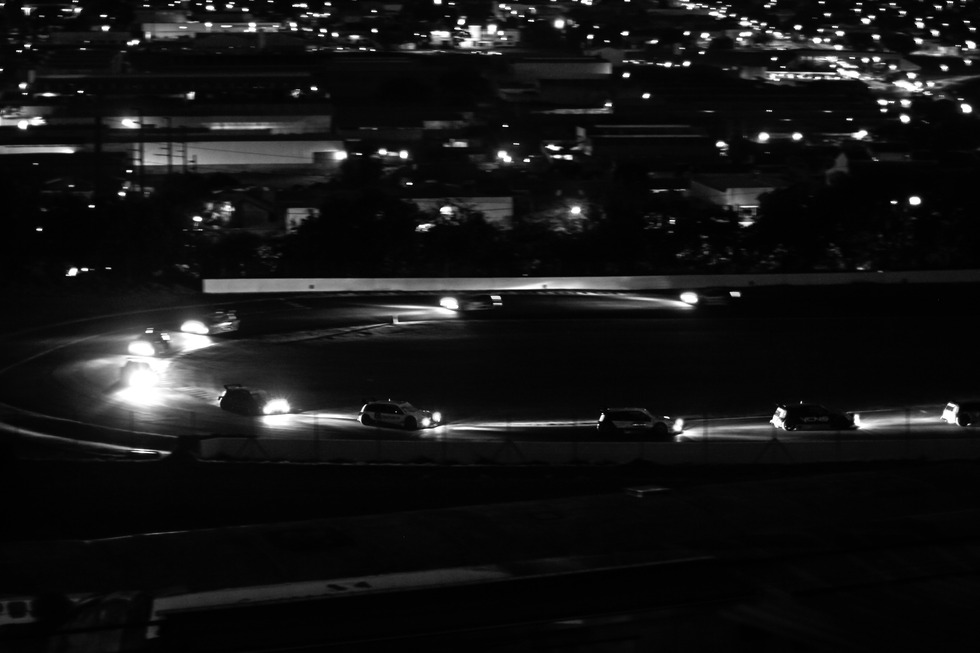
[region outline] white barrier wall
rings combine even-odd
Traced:
[[[939,271],[771,274],[559,277],[435,278],[336,278],[253,279],[237,278],[203,280],[203,292],[210,294],[314,292],[421,292],[494,290],[499,291],[585,290],[610,291],[645,291],[702,288],[718,286],[737,288],[741,287],[793,285],[842,285],[858,283],[980,283],[980,270],[949,270]]]

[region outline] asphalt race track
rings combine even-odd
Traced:
[[[756,291],[725,306],[690,306],[671,296],[576,293],[511,295],[499,309],[462,314],[440,308],[434,296],[363,296],[215,297],[214,305],[234,305],[242,319],[241,331],[213,337],[178,333],[180,321],[203,311],[203,307],[117,316],[8,335],[0,378],[0,396],[7,408],[5,421],[26,434],[65,434],[126,449],[172,450],[175,436],[243,435],[264,438],[284,437],[477,440],[498,439],[574,441],[596,439],[595,420],[602,406],[644,406],[656,413],[685,418],[686,430],[677,440],[769,440],[775,433],[768,421],[776,402],[812,401],[862,414],[862,430],[842,435],[863,438],[973,437],[974,428],[958,429],[938,421],[946,401],[979,396],[972,371],[957,352],[957,343],[968,344],[977,330],[978,318],[956,301],[963,288]],[[118,379],[128,343],[148,325],[173,331],[173,350],[157,362],[164,367],[159,387],[140,393],[123,388]],[[444,413],[447,425],[415,433],[364,427],[355,421],[359,407],[369,398],[397,398]],[[288,415],[254,418],[220,411],[215,400],[226,383],[243,383],[289,399],[294,411]],[[840,438],[841,432],[777,433],[780,440]]]

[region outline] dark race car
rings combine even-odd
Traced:
[[[128,348],[129,353],[136,356],[161,356],[170,352],[171,346],[171,337],[168,331],[153,327],[149,327],[144,330],[144,333],[129,343]]]
[[[202,319],[193,319],[184,321],[181,326],[182,332],[200,335],[211,335],[238,331],[240,324],[240,320],[235,310],[217,310]]]
[[[221,409],[245,415],[256,416],[282,414],[289,413],[291,409],[287,399],[270,396],[266,391],[255,389],[239,384],[228,384],[224,386],[225,390],[218,398],[218,404]]]
[[[770,422],[773,426],[789,431],[804,430],[848,430],[860,428],[860,418],[858,414],[816,404],[799,403],[801,404],[778,404]]]
[[[128,359],[120,369],[120,383],[123,387],[132,388],[148,388],[158,384],[161,371],[159,364],[160,362],[153,359],[135,358]]]
[[[453,311],[463,312],[482,311],[491,310],[503,306],[502,296],[495,294],[469,294],[471,295],[453,296],[442,297],[439,302],[441,307]]]
[[[684,420],[680,418],[672,418],[668,416],[655,415],[645,408],[639,407],[614,407],[603,409],[597,421],[597,430],[604,436],[620,435],[654,439],[667,439],[683,432]]]

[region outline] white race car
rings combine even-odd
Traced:
[[[358,419],[365,426],[392,426],[412,430],[416,430],[420,428],[433,428],[442,424],[442,414],[438,411],[432,411],[420,409],[405,401],[385,400],[381,401],[371,401],[364,405],[360,411]]]

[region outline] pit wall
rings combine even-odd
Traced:
[[[692,441],[672,443],[642,442],[534,442],[530,441],[470,442],[427,440],[403,441],[381,440],[317,440],[216,437],[188,443],[186,450],[198,459],[217,461],[243,461],[407,464],[466,465],[499,464],[505,465],[526,464],[533,465],[620,464],[643,461],[667,465],[802,464],[908,460],[913,461],[980,460],[980,438],[933,439],[857,440],[842,434],[838,441],[780,441],[775,439],[756,442]]]
[[[980,283],[980,270],[947,270],[937,271],[771,274],[555,277],[433,278],[305,278],[283,279],[279,278],[257,279],[236,278],[203,280],[203,292],[210,294],[316,292],[424,292],[493,290],[498,291],[649,291],[716,287],[743,288],[757,286],[820,286],[862,283],[890,284],[901,283]]]

